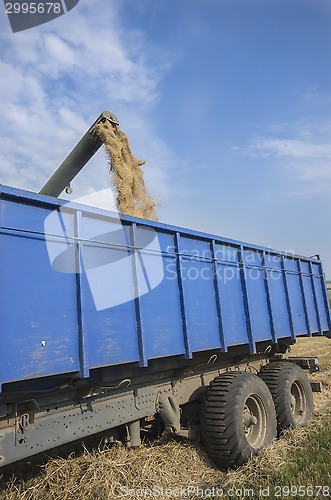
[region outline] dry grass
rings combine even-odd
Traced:
[[[309,375],[312,381],[318,381],[323,383],[323,393],[314,393],[315,413],[321,412],[325,407],[331,403],[331,340],[324,337],[313,337],[311,338],[304,338],[298,339],[297,343],[292,347],[290,355],[293,356],[318,356],[321,369],[320,372]]]
[[[323,371],[312,376],[313,379],[322,381],[325,386],[325,395],[315,394],[317,415],[307,428],[290,431],[240,469],[226,473],[217,470],[206,456],[201,447],[184,440],[166,440],[162,438],[152,444],[145,444],[137,450],[128,450],[121,443],[104,448],[85,450],[80,456],[73,454],[68,457],[51,459],[44,465],[36,468],[32,477],[22,480],[14,475],[9,479],[3,478],[0,499],[9,500],[91,499],[138,498],[139,488],[147,491],[153,487],[168,488],[195,486],[207,488],[216,485],[225,491],[229,488],[252,487],[255,492],[259,485],[286,484],[290,481],[295,484],[316,484],[325,479],[325,474],[329,474],[329,458],[331,451],[330,438],[331,434],[330,411],[326,406],[330,401],[331,373],[331,341],[323,338],[301,339],[292,350],[291,355],[318,355]],[[136,489],[136,496],[123,496],[131,489]],[[308,450],[313,450],[317,455],[311,458]],[[198,498],[193,492],[189,498]]]

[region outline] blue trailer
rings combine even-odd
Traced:
[[[318,257],[305,257],[204,233],[113,213],[59,199],[54,196],[33,193],[1,185],[0,190],[1,217],[0,380],[0,466],[87,436],[108,430],[116,437],[124,436],[128,446],[139,446],[141,429],[147,425],[194,439],[201,439],[214,462],[224,468],[240,465],[267,444],[286,427],[303,425],[312,417],[313,403],[311,385],[303,369],[318,370],[317,358],[288,358],[288,348],[301,336],[331,336],[331,320],[323,268]]]

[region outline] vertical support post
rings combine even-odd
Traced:
[[[138,347],[140,366],[148,366],[148,361],[146,357],[145,352],[143,334],[143,329],[141,315],[141,308],[139,290],[138,276],[137,269],[137,264],[136,239],[136,223],[134,222],[132,223],[131,242],[132,268],[133,272],[133,280],[135,301],[136,321],[137,327]]]
[[[320,276],[322,291],[326,312],[327,323],[328,325],[328,330],[331,338],[331,315],[329,303],[328,299],[328,295],[326,285],[326,281],[324,273],[323,275],[322,266],[320,262],[319,264]]]
[[[4,223],[4,218],[5,202],[1,195],[2,193],[2,187],[0,184],[0,229],[3,229]]]
[[[282,255],[281,258],[281,266],[283,277],[283,281],[285,293],[289,321],[292,341],[295,341],[295,337],[293,321],[290,302],[288,286],[287,277],[285,266],[285,262],[284,255]]]
[[[211,253],[213,270],[214,286],[216,303],[216,307],[218,318],[219,329],[221,348],[223,352],[226,352],[227,350],[225,342],[223,325],[221,308],[219,284],[217,274],[217,266],[216,255],[215,240],[211,240]]]
[[[309,269],[311,284],[311,286],[313,294],[314,304],[317,320],[319,332],[322,334],[322,328],[320,314],[319,312],[317,298],[315,286],[314,277],[312,266],[312,262],[310,260],[309,262]]]
[[[89,372],[88,351],[87,346],[86,331],[84,327],[83,294],[83,286],[82,279],[84,267],[83,266],[82,244],[80,240],[82,217],[82,211],[77,211],[74,217],[74,235],[76,239],[75,248],[76,270],[76,286],[77,308],[77,319],[78,327],[79,349],[80,375],[83,379],[89,377]]]
[[[130,422],[127,427],[128,429],[129,439],[126,444],[127,444],[127,447],[132,448],[137,448],[141,445],[140,426],[140,420]]]
[[[244,308],[245,312],[248,340],[250,353],[255,353],[256,351],[255,344],[253,340],[252,331],[251,318],[250,316],[249,305],[247,288],[246,279],[246,270],[244,262],[244,252],[243,245],[240,245],[240,249],[238,249],[239,265],[240,274],[242,291],[243,295]]]
[[[182,319],[183,330],[184,340],[185,356],[188,358],[192,358],[192,353],[188,335],[188,328],[185,307],[184,290],[183,286],[182,273],[182,268],[180,252],[180,233],[176,231],[175,238],[175,251],[177,255],[176,262],[177,260],[177,271],[179,292],[181,313]]]
[[[264,277],[265,290],[266,294],[269,317],[271,333],[273,343],[276,344],[277,342],[275,331],[273,315],[271,302],[271,298],[269,285],[269,281],[268,274],[265,261],[265,251],[263,251],[262,256],[262,265]]]
[[[305,320],[306,324],[307,332],[311,337],[312,335],[309,320],[307,305],[306,301],[304,288],[303,281],[301,263],[301,259],[298,259],[297,263],[298,269],[298,273],[299,277],[300,287],[302,298],[305,316]]]

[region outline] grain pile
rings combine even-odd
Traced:
[[[136,158],[133,154],[131,150],[129,141],[125,133],[116,124],[106,121],[96,126],[96,133],[103,139],[109,163],[109,168],[112,175],[112,179],[116,192],[116,198],[117,208],[120,213],[152,220],[158,220],[156,209],[156,203],[147,190],[144,179],[144,174],[141,167],[145,162]]]

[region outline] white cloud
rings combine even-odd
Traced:
[[[122,125],[122,115],[128,124],[138,113],[142,121],[144,113],[148,112],[158,96],[158,84],[170,66],[170,57],[151,44],[143,33],[122,27],[117,2],[104,2],[97,0],[92,3],[81,3],[72,11],[64,16],[41,27],[14,34],[8,30],[0,36],[1,51],[0,62],[0,93],[2,104],[2,112],[0,116],[0,128],[2,147],[0,158],[0,178],[2,183],[36,191],[40,188],[70,151],[101,111],[108,109],[118,115]],[[100,153],[80,175],[79,180],[83,182],[77,189],[76,195],[80,196],[109,186],[109,177],[104,153]],[[153,174],[148,176],[154,185],[159,185],[161,191],[166,190],[167,176],[164,170],[153,169]],[[144,127],[144,134],[148,136],[145,157],[155,157],[155,147],[150,153],[149,144],[162,143],[150,127]],[[128,133],[133,133],[138,141],[139,131],[133,127]],[[171,154],[163,143],[164,157]]]
[[[249,147],[249,151],[252,155],[273,156],[273,155],[292,158],[300,158],[331,159],[331,144],[311,143],[296,139],[267,139],[254,143]]]
[[[75,51],[64,40],[53,34],[50,34],[44,38],[46,56],[52,59],[57,64],[58,68],[58,72],[62,71],[67,67],[72,67],[75,62]]]
[[[109,189],[105,189],[97,191],[92,191],[85,195],[79,198],[72,198],[71,201],[77,203],[86,205],[100,208],[117,212],[115,198],[112,189],[108,188]]]
[[[299,182],[297,185],[297,189],[291,191],[288,195],[297,197],[308,198],[326,196],[328,201],[330,199],[331,189],[331,162],[321,162],[315,160],[307,163],[303,162],[292,162],[288,163],[288,167],[294,172]]]
[[[311,123],[297,127],[292,124],[292,137],[281,138],[277,137],[262,137],[253,140],[246,150],[246,153],[253,157],[263,157],[268,159],[270,165],[276,165],[293,173],[301,183],[295,193],[291,191],[291,195],[302,196],[315,196],[321,194],[331,195],[331,129],[329,123]],[[291,135],[287,125],[285,128],[278,127],[278,133],[284,135]],[[276,126],[273,131],[277,130]]]

